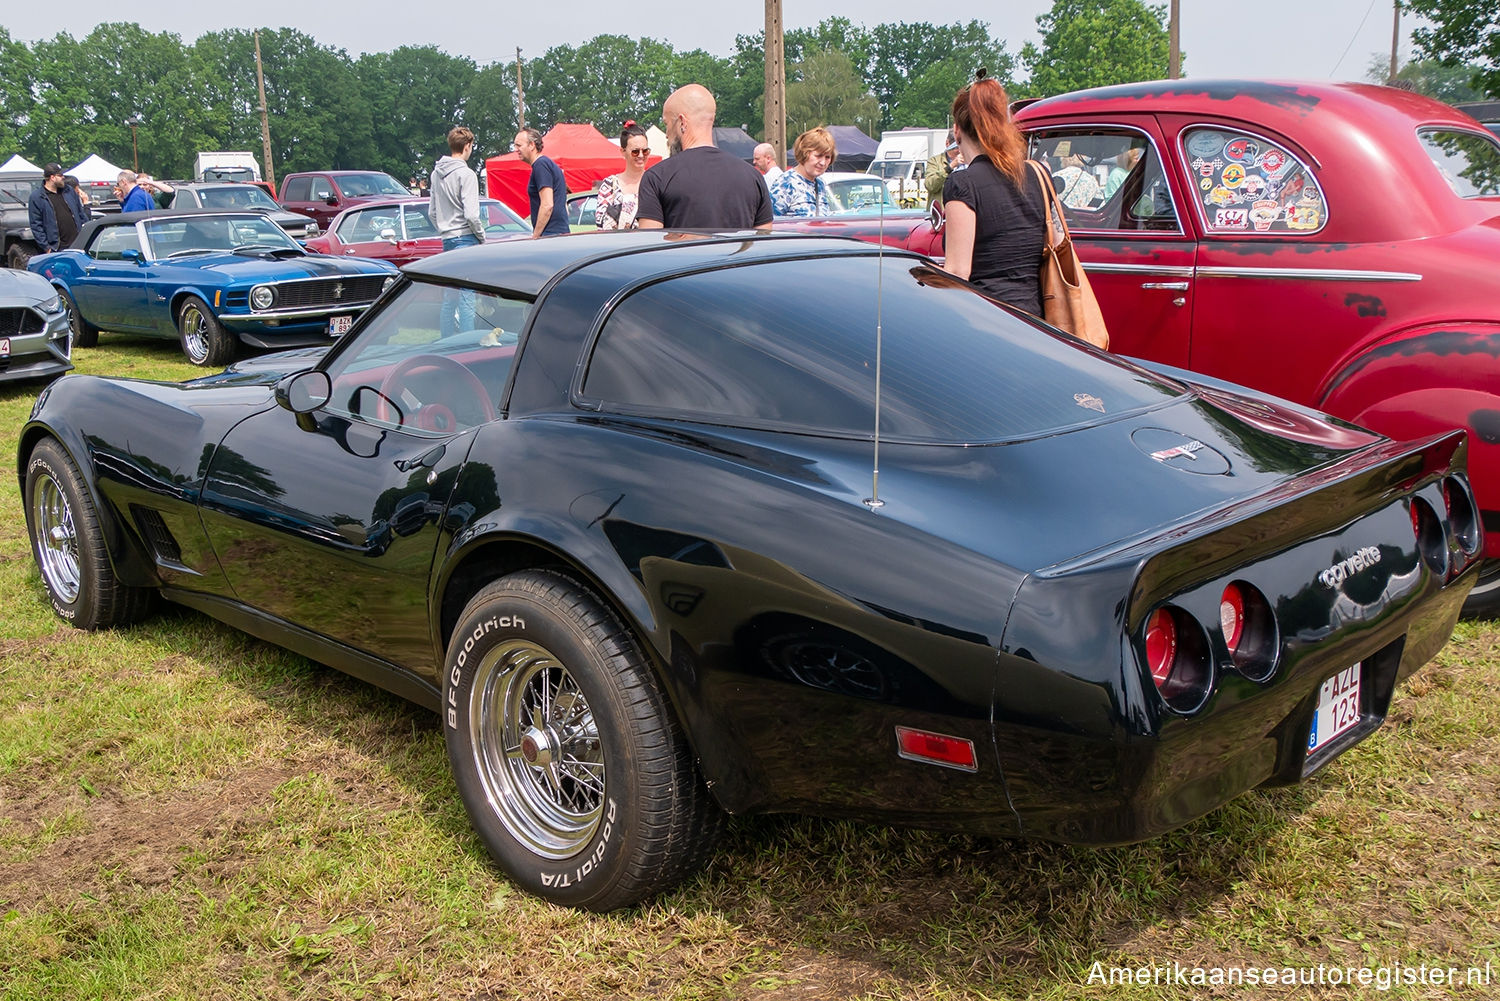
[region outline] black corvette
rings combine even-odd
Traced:
[[[637,902],[692,872],[708,852],[723,812],[794,811],[1094,844],[1141,840],[1183,824],[1250,788],[1303,779],[1382,724],[1398,683],[1444,645],[1474,579],[1482,541],[1459,433],[1399,444],[1271,398],[1099,354],[995,304],[914,256],[821,237],[596,234],[470,248],[416,263],[325,357],[273,356],[182,385],[70,376],[45,389],[21,438],[18,466],[36,558],[56,611],[81,629],[123,625],[165,596],[439,711],[459,788],[487,849],[520,886],[557,902],[601,910]]]

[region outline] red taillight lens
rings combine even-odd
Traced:
[[[1220,606],[1220,625],[1229,653],[1234,654],[1238,647],[1243,634],[1245,618],[1245,596],[1238,584],[1230,584],[1222,594]]]
[[[1172,615],[1166,608],[1160,608],[1153,612],[1148,622],[1146,632],[1146,652],[1148,664],[1154,682],[1160,688],[1168,681],[1175,663],[1178,643],[1176,624]]]

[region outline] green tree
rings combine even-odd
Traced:
[[[1449,66],[1433,59],[1418,59],[1401,66],[1397,73],[1397,85],[1414,92],[1449,103],[1481,100],[1482,94],[1472,85],[1476,67],[1468,65]],[[1373,54],[1367,66],[1366,80],[1384,85],[1389,79],[1389,55]]]
[[[1412,36],[1420,56],[1450,65],[1467,64],[1471,71],[1471,83],[1485,98],[1500,98],[1500,7],[1491,0],[1404,0],[1403,8],[1425,19],[1431,25],[1414,28]]]
[[[457,124],[471,125],[465,115],[466,97],[472,89],[478,67],[470,59],[447,55],[434,46],[403,46],[390,52],[365,54],[354,65],[366,111],[379,127],[372,128],[376,158],[365,166],[385,170],[400,179],[427,173],[438,157],[447,154],[446,133]]]
[[[517,111],[514,86],[515,76],[515,63],[496,63],[480,68],[475,75],[465,108],[466,124],[476,135],[475,158],[471,163],[478,171],[484,159],[509,152],[511,143],[517,130]]]
[[[869,80],[883,108],[882,128],[921,127],[941,127],[947,120],[947,110],[957,89],[981,66],[1009,89],[1016,60],[1006,51],[1004,43],[991,37],[987,24],[978,20],[939,26],[924,22],[877,25],[873,30],[876,52]],[[955,84],[944,99],[937,89],[950,83]],[[920,96],[908,93],[913,86],[921,86]],[[933,105],[941,105],[941,113],[933,112]],[[940,64],[945,68],[928,74]]]
[[[8,30],[0,25],[0,70],[0,162],[9,158],[8,150],[24,151],[24,133],[36,109],[37,68],[35,55],[25,43],[13,40]]]
[[[1028,42],[1022,49],[1021,60],[1031,76],[1024,89],[1027,96],[1044,97],[1080,89],[1164,78],[1168,71],[1169,45],[1165,5],[1148,5],[1139,0],[1055,0],[1050,10],[1036,19],[1042,35],[1040,46]]]
[[[796,81],[787,84],[786,95],[787,134],[789,140],[807,129],[830,124],[852,124],[867,132],[877,129],[880,117],[879,103],[854,68],[847,56],[837,50],[824,50],[806,54],[802,61],[795,65]]]

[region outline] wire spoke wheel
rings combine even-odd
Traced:
[[[598,728],[591,708],[576,680],[551,652],[528,640],[510,640],[495,647],[479,664],[470,697],[470,736],[478,774],[494,811],[510,835],[541,857],[560,860],[574,855],[588,843],[598,829],[605,799],[606,769]]]
[[[80,588],[80,572],[77,535],[72,510],[65,494],[56,480],[42,472],[37,478],[32,491],[32,515],[35,528],[39,568],[48,586],[59,599],[67,603],[76,602]]]

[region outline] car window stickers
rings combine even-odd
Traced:
[[[1185,132],[1182,141],[1207,230],[1217,233],[1311,233],[1320,230],[1326,222],[1326,208],[1320,187],[1310,171],[1293,154],[1263,138],[1238,132],[1211,128],[1194,128]]]

